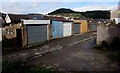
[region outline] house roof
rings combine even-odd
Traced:
[[[33,19],[40,20],[46,19],[41,15],[28,15],[29,19]]]
[[[45,16],[43,17],[47,20],[54,20],[56,19],[52,16]]]
[[[65,20],[66,20],[66,19],[62,17],[58,17],[50,16],[44,16],[45,19],[50,20],[63,20],[61,21]]]
[[[65,18],[61,17],[54,17],[56,21],[57,20],[67,20]]]
[[[11,20],[12,23],[17,23],[21,22],[21,19],[27,19],[25,20],[33,19],[40,20],[45,19],[40,15],[27,15],[15,14],[9,14],[9,16]]]
[[[26,15],[22,15],[12,14],[7,15],[10,17],[12,23],[17,23],[21,22],[21,19],[28,19],[30,18]]]

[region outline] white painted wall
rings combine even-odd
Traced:
[[[72,35],[72,22],[64,22],[63,25],[63,37],[70,36]]]
[[[120,18],[111,18],[111,20],[115,19],[116,24],[120,23]]]
[[[50,20],[23,20],[23,24],[50,24]]]
[[[8,14],[7,14],[5,18],[6,23],[10,23],[11,21],[11,20]]]

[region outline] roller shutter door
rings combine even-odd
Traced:
[[[74,23],[74,34],[80,34],[80,23]]]
[[[42,42],[47,40],[47,25],[41,25],[39,26],[27,26],[27,30],[28,38],[28,45],[31,44]]]

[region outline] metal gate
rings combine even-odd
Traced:
[[[80,23],[74,23],[74,34],[80,34]]]
[[[47,40],[47,25],[40,25],[38,26],[27,26],[27,30],[28,38],[28,46],[30,44],[42,42]]]
[[[63,22],[61,21],[52,21],[52,39],[59,38],[63,37]]]

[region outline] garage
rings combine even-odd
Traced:
[[[63,36],[63,22],[61,21],[53,20],[52,23],[52,39],[58,38],[62,38]]]
[[[28,44],[30,44],[42,42],[47,40],[47,25],[43,25],[35,26],[34,25],[32,26],[28,25],[30,26],[27,26],[27,30],[28,40]]]
[[[48,20],[25,20],[24,23],[26,26],[27,40],[27,45],[38,43],[43,42],[48,40],[49,34],[48,35],[49,29],[48,31],[48,26],[50,23],[50,21]]]
[[[95,23],[90,23],[89,26],[89,31],[97,31],[97,24]]]
[[[73,22],[67,21],[63,21],[63,37],[71,36],[72,34],[72,26]]]
[[[74,34],[80,34],[80,23],[74,23]]]

